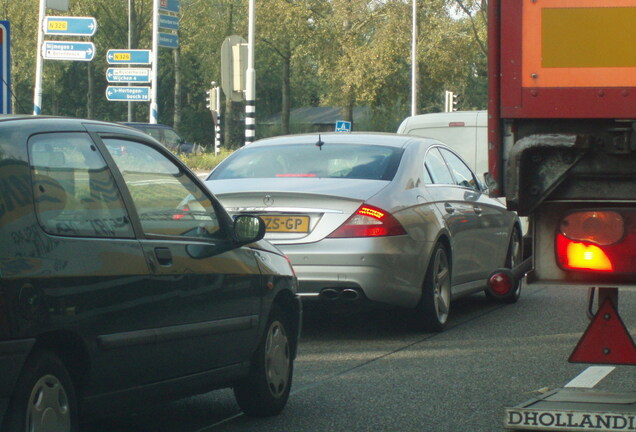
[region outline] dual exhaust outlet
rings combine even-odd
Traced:
[[[339,289],[337,288],[325,288],[320,291],[320,298],[326,301],[334,301],[338,300],[347,301],[356,301],[362,299],[362,294],[358,290],[350,288]]]

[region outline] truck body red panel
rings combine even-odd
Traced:
[[[636,119],[636,43],[636,0],[498,0],[489,2],[489,144],[490,172],[495,182],[492,194],[500,196],[507,195],[505,165],[512,144],[522,138],[524,134],[538,130],[542,133],[579,133],[597,122],[596,130],[592,134],[611,132],[615,127],[602,122]],[[568,121],[567,127],[560,127],[559,121]],[[510,143],[504,143],[504,138],[513,135]],[[518,133],[519,127],[524,127],[526,132]]]

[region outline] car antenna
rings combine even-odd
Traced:
[[[319,133],[318,140],[315,144],[321,151],[322,149],[322,147],[325,143],[321,140],[321,136]]]

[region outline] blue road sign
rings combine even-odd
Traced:
[[[159,15],[159,27],[163,29],[174,30],[178,30],[179,28],[179,17],[170,15],[160,14]]]
[[[109,64],[151,64],[151,50],[124,50],[110,49],[107,53],[107,60]]]
[[[95,52],[95,48],[92,42],[57,41],[45,41],[42,46],[42,58],[50,60],[60,60],[83,61],[90,61],[93,59]]]
[[[160,32],[159,35],[159,45],[160,47],[171,48],[178,48],[179,44],[179,42],[178,35],[169,33],[164,33]]]
[[[151,83],[151,70],[148,68],[108,68],[106,73],[107,81],[110,83]]]
[[[0,76],[2,79],[2,83],[0,83],[0,114],[11,114],[10,85],[10,26],[9,21],[0,21]]]
[[[150,87],[146,86],[124,87],[108,86],[106,90],[106,94],[107,100],[112,101],[137,101],[144,102],[150,100]]]
[[[347,121],[337,120],[339,121],[336,121],[335,131],[338,132],[351,132],[351,122]]]
[[[97,27],[96,19],[92,17],[79,17],[57,16],[46,16],[44,20],[43,27],[44,33],[48,35],[52,34],[74,36],[91,36],[95,34]]]
[[[165,11],[179,13],[180,5],[180,1],[178,0],[160,0],[159,9],[163,11]]]

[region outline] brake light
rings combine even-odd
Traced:
[[[406,231],[396,218],[389,213],[379,208],[368,205],[362,205],[348,220],[327,237],[334,238],[371,237],[405,235]]]
[[[556,238],[556,249],[557,261],[560,267],[565,270],[575,270],[597,272],[620,273],[631,273],[635,272],[633,247],[636,240],[634,233],[634,216],[633,211],[610,210],[582,210],[572,212],[564,216],[561,220]]]
[[[557,237],[557,254],[562,268],[567,269],[580,270],[601,271],[605,271],[609,272],[613,271],[613,266],[610,260],[604,251],[599,246],[584,242],[578,242],[571,240],[560,234]]]

